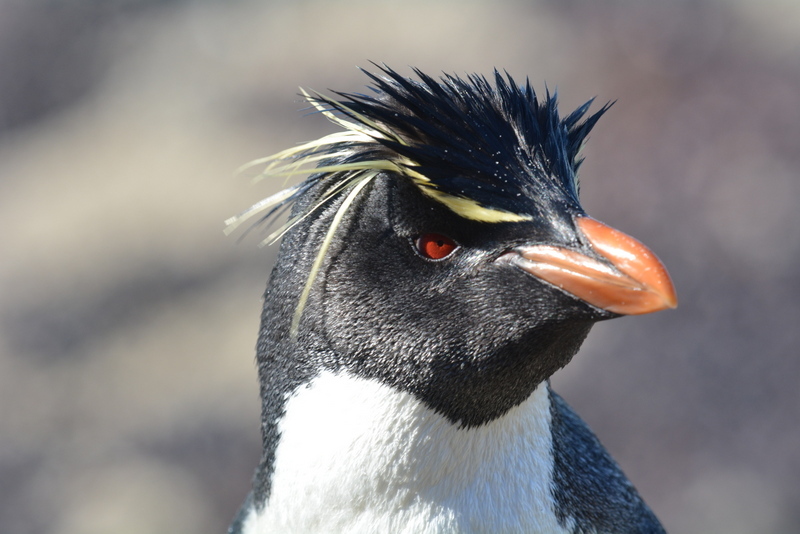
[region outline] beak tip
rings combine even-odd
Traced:
[[[678,301],[677,296],[673,289],[672,293],[663,297],[666,309],[675,309],[678,305]]]
[[[649,313],[676,308],[678,303],[676,291],[669,275],[663,264],[650,249],[634,238],[589,217],[581,217],[576,221],[578,226],[598,253],[606,258],[619,270],[634,280],[642,291],[637,302],[620,303],[622,308],[627,310],[628,315]]]
[[[665,268],[663,270],[662,277],[657,287],[652,287],[650,290],[658,296],[662,302],[662,306],[653,311],[659,311],[667,309],[675,309],[678,305],[678,297],[671,279]]]

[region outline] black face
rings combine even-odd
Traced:
[[[303,331],[311,326],[324,332],[325,344],[332,350],[321,363],[330,368],[342,367],[359,376],[374,378],[413,394],[450,420],[469,426],[482,424],[499,416],[528,397],[535,387],[572,358],[587,334],[592,323],[612,315],[592,307],[517,268],[501,257],[516,245],[536,243],[575,245],[577,241],[568,205],[543,221],[491,224],[470,221],[456,215],[442,205],[425,197],[416,187],[403,180],[376,180],[339,229],[304,315],[298,342],[303,343]]]

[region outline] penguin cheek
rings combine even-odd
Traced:
[[[476,294],[489,309],[483,310],[482,315],[490,322],[514,325],[512,329],[521,331],[542,326],[574,322],[595,321],[611,318],[613,314],[596,308],[552,285],[523,271],[504,261],[495,261],[485,270],[482,287],[477,290]]]
[[[449,276],[462,262],[438,261],[426,261],[410,250],[405,238],[400,249],[382,255],[378,264],[367,261],[350,261],[357,258],[342,258],[340,265],[347,264],[347,269],[334,267],[327,271],[324,295],[324,318],[326,335],[342,365],[373,369],[416,369],[421,373],[430,366],[433,355],[447,352],[455,339],[462,344],[470,330],[467,325],[481,326],[470,315],[471,303],[460,298],[463,277]]]

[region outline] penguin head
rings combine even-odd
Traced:
[[[305,164],[316,165],[314,175],[264,201],[231,222],[233,226],[257,213],[266,221],[283,207],[293,206],[288,222],[270,237],[284,237],[277,265],[267,292],[259,353],[261,371],[311,375],[323,369],[348,372],[410,393],[455,423],[472,427],[497,418],[527,398],[538,384],[569,362],[595,322],[623,314],[646,313],[675,306],[675,294],[663,264],[640,242],[591,218],[583,211],[578,196],[579,151],[587,135],[608,106],[587,117],[589,102],[563,119],[558,114],[555,94],[539,100],[529,83],[519,87],[510,76],[495,72],[494,85],[481,76],[432,78],[416,70],[420,81],[410,80],[383,66],[382,77],[367,73],[374,83],[372,95],[336,93],[336,97],[305,94],[310,103],[345,130],[280,153],[268,161],[267,174],[303,174]]]

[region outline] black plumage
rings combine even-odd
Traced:
[[[582,161],[579,152],[588,134],[610,105],[603,106],[598,112],[586,117],[591,100],[563,119],[559,118],[556,95],[548,93],[540,101],[527,79],[525,86],[518,86],[510,75],[494,72],[495,87],[483,76],[473,75],[465,79],[447,75],[439,82],[415,69],[422,82],[407,79],[384,66],[385,79],[365,71],[374,82],[373,95],[333,92],[343,100],[337,100],[318,94],[305,96],[322,111],[337,113],[369,133],[368,138],[358,141],[341,141],[304,150],[291,150],[282,152],[298,160],[331,154],[327,165],[348,165],[363,162],[395,162],[401,175],[406,171],[422,174],[429,181],[425,186],[453,196],[467,198],[484,206],[520,214],[545,216],[550,207],[547,203],[557,190],[559,199],[580,211],[577,174]],[[263,215],[263,221],[316,186],[330,190],[349,178],[346,173],[322,172],[311,176]]]
[[[307,94],[309,102],[346,130],[264,160],[268,174],[302,174],[307,163],[317,165],[314,175],[232,220],[232,226],[260,212],[264,221],[291,205],[290,221],[269,238],[283,237],[279,258],[266,293],[257,351],[263,414],[264,451],[252,493],[230,533],[246,532],[247,518],[268,506],[273,487],[276,457],[288,400],[326,370],[372,381],[412,396],[455,428],[468,432],[506,417],[576,353],[594,322],[626,313],[644,313],[674,305],[674,293],[664,277],[651,281],[604,249],[608,227],[588,220],[578,198],[577,174],[583,141],[608,106],[587,117],[589,102],[562,119],[558,115],[555,94],[539,100],[529,83],[519,87],[510,76],[495,73],[493,85],[481,76],[432,78],[416,70],[419,82],[382,67],[383,78],[370,73],[373,95],[336,93],[339,99]],[[575,532],[663,532],[658,522],[593,434],[558,396],[549,392],[553,511],[560,526]],[[616,304],[619,284],[660,304]],[[431,257],[419,243],[433,239],[447,246],[442,257]],[[542,265],[565,272],[566,284],[540,270]],[[585,286],[582,278],[588,273],[599,285]],[[597,288],[612,291],[611,297],[596,298]],[[568,260],[552,259],[566,251]]]

